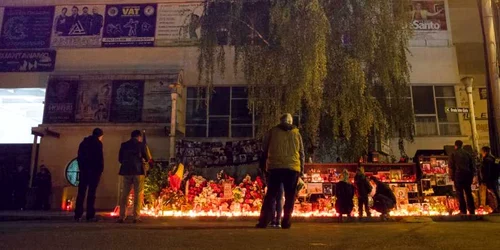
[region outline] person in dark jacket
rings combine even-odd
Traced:
[[[388,185],[382,182],[377,178],[375,176],[371,176],[371,180],[374,184],[376,189],[375,194],[373,197],[373,209],[381,213],[382,220],[387,220],[388,213],[395,207],[396,203],[396,198],[394,194]]]
[[[480,182],[486,185],[487,189],[491,190],[495,196],[497,203],[497,208],[492,208],[496,213],[500,212],[500,196],[498,190],[499,167],[499,165],[496,161],[495,157],[491,153],[490,147],[486,146],[481,149],[481,154],[483,159],[480,171]]]
[[[36,207],[37,209],[46,210],[50,210],[50,196],[52,191],[52,187],[51,174],[50,172],[44,164],[40,168],[40,173],[39,171],[35,177],[35,179],[34,186],[37,188],[36,193],[37,193],[36,198]]]
[[[370,183],[367,179],[364,172],[364,168],[360,167],[357,171],[354,179],[357,192],[358,200],[358,206],[359,218],[362,218],[363,214],[363,208],[365,209],[367,216],[367,217],[371,217],[371,215],[368,202],[368,196],[371,192],[372,191],[372,187]]]
[[[134,197],[134,207],[133,211],[134,223],[140,222],[140,213],[143,201],[144,187],[144,181],[145,173],[144,164],[150,161],[145,145],[143,143],[143,136],[140,130],[136,130],[131,133],[131,138],[129,141],[122,143],[119,153],[119,161],[121,165],[119,175],[123,176],[123,180],[122,191],[120,201],[120,215],[118,223],[123,223],[126,218],[127,203],[130,191],[133,185]]]
[[[77,159],[79,167],[79,178],[78,193],[76,203],[75,214],[74,218],[76,221],[80,221],[84,211],[83,207],[83,203],[87,195],[87,210],[86,217],[87,221],[96,221],[94,204],[96,196],[96,192],[104,166],[103,146],[102,142],[103,136],[103,131],[99,128],[95,128],[91,136],[86,137],[80,144]]]
[[[258,224],[255,226],[258,228],[266,228],[272,219],[272,207],[276,205],[275,201],[281,185],[283,185],[285,197],[284,213],[281,225],[283,229],[289,229],[291,226],[291,217],[293,212],[299,177],[303,173],[305,160],[303,143],[301,135],[298,128],[293,125],[293,117],[289,114],[284,114],[280,120],[280,124],[269,131],[263,139],[263,152],[260,164],[261,169],[270,173],[269,178],[268,189],[262,206]]]
[[[449,160],[450,177],[454,182],[456,191],[459,201],[460,212],[463,216],[467,214],[467,207],[470,215],[475,215],[475,207],[471,186],[472,185],[475,173],[475,166],[473,157],[467,152],[463,148],[463,142],[458,139],[455,143],[455,151],[450,155]],[[464,194],[467,198],[467,203],[464,197]]]
[[[335,193],[336,197],[336,201],[335,205],[336,211],[339,215],[339,222],[342,222],[342,217],[345,213],[350,220],[351,216],[351,213],[354,206],[353,202],[354,192],[354,187],[349,181],[349,175],[348,171],[344,168],[342,175],[342,180],[336,184],[336,191]]]

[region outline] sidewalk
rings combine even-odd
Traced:
[[[74,213],[66,211],[0,211],[0,222],[11,221],[37,221],[41,220],[60,221],[72,221]],[[413,223],[444,222],[467,221],[484,221],[500,223],[500,214],[490,214],[492,215],[470,217],[452,216],[433,216],[411,217],[390,217],[388,222]],[[257,217],[150,217],[144,216],[143,219],[148,222],[159,222],[184,220],[209,221],[257,221]],[[303,217],[295,217],[292,219],[296,222],[332,223],[338,223],[338,219],[335,217],[311,217],[307,218]],[[111,212],[98,212],[96,215],[104,221],[113,221],[117,218],[110,216]],[[373,223],[382,222],[377,216],[372,218],[363,218],[363,222]],[[358,218],[354,218],[349,222],[358,222]],[[344,216],[344,221],[348,220]]]

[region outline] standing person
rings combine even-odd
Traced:
[[[144,167],[145,162],[149,162],[150,160],[144,144],[143,143],[143,136],[140,130],[136,130],[131,133],[131,138],[129,141],[122,143],[119,153],[119,161],[121,165],[119,175],[123,176],[123,181],[122,192],[120,200],[120,215],[118,223],[123,223],[126,218],[126,213],[128,197],[132,186],[133,186],[134,196],[134,207],[133,214],[134,218],[133,222],[135,223],[140,222],[140,213],[143,201],[145,172]]]
[[[35,187],[37,188],[36,201],[36,208],[42,210],[50,210],[50,196],[52,191],[52,187],[51,174],[50,172],[44,164],[40,168],[40,172],[36,174],[35,181]]]
[[[500,213],[500,198],[498,190],[498,182],[500,167],[495,158],[491,153],[490,147],[486,146],[481,148],[481,154],[483,158],[480,173],[480,182],[486,185],[487,189],[491,190],[494,194],[497,202],[497,207],[493,209],[495,213]]]
[[[358,200],[358,206],[359,218],[362,218],[363,214],[363,208],[365,209],[367,217],[371,217],[371,215],[368,202],[368,196],[371,192],[372,191],[372,187],[368,180],[367,179],[364,171],[364,167],[359,167],[357,171],[354,179],[357,192]]]
[[[336,186],[336,192],[335,190],[336,200],[335,208],[339,216],[339,222],[342,222],[342,217],[345,213],[350,220],[351,216],[351,213],[354,206],[353,202],[354,192],[354,187],[349,181],[349,173],[345,168],[342,173],[342,178],[340,182]]]
[[[450,175],[454,183],[457,195],[459,200],[460,212],[463,216],[467,214],[467,207],[470,215],[475,215],[475,206],[473,197],[471,187],[475,173],[474,159],[470,154],[463,149],[463,143],[460,139],[455,142],[455,151],[450,155],[449,160]],[[467,203],[464,196],[464,194],[467,198]]]
[[[88,7],[83,7],[82,12],[81,16],[80,14],[79,17],[80,23],[84,31],[84,34],[87,35],[91,35],[91,30],[90,32],[92,17],[89,13]]]
[[[268,188],[260,214],[259,223],[255,226],[258,228],[266,228],[272,218],[272,207],[276,205],[274,201],[277,197],[279,192],[280,185],[283,185],[285,195],[284,214],[281,225],[283,229],[287,229],[291,227],[291,216],[293,211],[296,194],[296,189],[299,177],[303,173],[305,156],[304,155],[304,149],[301,135],[297,127],[293,125],[293,117],[289,114],[285,114],[280,119],[280,124],[270,130],[263,139],[263,153],[261,161],[261,168],[267,169],[269,173],[269,179]]]
[[[61,11],[61,14],[56,17],[55,20],[55,21],[53,26],[56,34],[60,36],[63,35],[67,35],[68,31],[66,22],[68,17],[67,16],[67,11],[68,9],[64,7]]]
[[[382,182],[377,178],[375,176],[371,176],[371,179],[376,189],[375,193],[373,197],[374,205],[373,203],[373,208],[381,214],[382,220],[387,220],[388,214],[390,210],[394,208],[396,204],[396,198],[390,187],[386,184]]]
[[[101,30],[103,26],[103,21],[104,19],[102,15],[100,13],[99,15],[98,9],[97,7],[93,7],[92,10],[92,15],[90,29],[91,35],[99,35],[101,34]]]
[[[275,206],[272,206],[272,214],[271,227],[277,228],[281,228],[281,220],[283,209],[283,202],[284,190],[283,185],[280,185],[279,191],[276,198],[275,199],[275,203],[274,201]]]
[[[103,131],[99,128],[95,128],[91,136],[86,137],[81,143],[79,147],[77,160],[80,169],[79,178],[78,193],[76,202],[75,215],[74,217],[75,221],[80,221],[84,211],[83,205],[86,195],[87,197],[87,210],[86,217],[87,221],[96,221],[94,203],[95,205],[96,192],[104,166],[103,146],[102,142],[103,138]]]

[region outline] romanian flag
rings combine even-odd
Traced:
[[[146,154],[146,158],[149,159],[148,163],[149,167],[152,167],[153,162],[153,158],[150,150],[147,143],[146,132],[147,131],[143,130],[143,144],[145,148]]]
[[[179,163],[179,164],[175,173],[175,174],[169,176],[169,183],[171,188],[176,191],[180,189],[180,188],[184,173],[184,165],[181,163]]]

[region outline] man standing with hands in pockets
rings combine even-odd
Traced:
[[[140,130],[136,130],[131,133],[131,138],[129,141],[122,143],[119,153],[119,161],[121,165],[119,173],[123,178],[122,193],[120,199],[120,215],[118,223],[123,223],[126,218],[127,203],[129,194],[132,186],[134,191],[134,207],[133,211],[134,223],[140,222],[140,213],[142,206],[144,190],[144,182],[145,174],[144,164],[150,161],[145,144],[143,144],[143,135]]]

